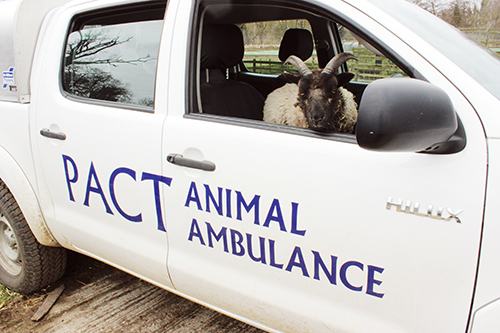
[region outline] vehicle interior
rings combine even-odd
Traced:
[[[191,82],[190,115],[200,114],[221,116],[226,121],[251,120],[262,121],[262,109],[265,99],[270,92],[286,83],[280,76],[284,71],[293,72],[297,70],[291,65],[286,66],[282,63],[291,55],[295,55],[302,59],[311,70],[325,67],[329,60],[337,54],[345,51],[353,53],[358,59],[342,65],[339,70],[343,72],[355,72],[355,77],[346,88],[355,95],[358,106],[366,86],[372,81],[381,78],[395,76],[411,76],[412,71],[403,65],[396,65],[397,57],[389,55],[390,59],[371,45],[365,42],[369,38],[341,17],[334,17],[335,13],[328,13],[317,11],[314,5],[283,2],[262,3],[226,2],[200,1],[196,12],[197,19],[193,28],[191,67],[193,81]],[[212,116],[211,120],[218,120]]]

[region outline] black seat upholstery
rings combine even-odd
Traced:
[[[314,49],[313,36],[309,30],[303,29],[292,28],[287,30],[284,35],[281,42],[279,52],[279,59],[283,62],[285,62],[289,56],[294,55],[305,61],[310,58],[312,54]],[[274,81],[273,88],[275,89],[279,88],[289,82],[282,74]]]
[[[301,29],[293,28],[286,31],[283,37],[280,45],[279,54],[279,58],[283,63],[291,55],[295,55],[305,61],[312,55],[314,46],[313,43],[313,38],[311,32],[305,29]]]
[[[244,53],[244,46],[243,37],[240,29],[234,25],[220,24],[208,24],[203,27],[201,53],[201,76],[200,88],[202,107],[202,112],[204,113],[260,120],[264,117],[262,112],[264,101],[263,96],[253,87],[246,83],[226,78],[226,69],[236,65],[242,61]]]

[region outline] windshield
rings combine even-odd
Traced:
[[[383,0],[367,0],[384,11],[417,34],[458,66],[500,100],[500,58],[494,53],[470,40],[457,29],[437,18],[433,15],[423,10],[416,13],[414,5],[402,0],[397,1]]]

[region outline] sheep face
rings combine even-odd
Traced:
[[[308,69],[304,62],[299,58],[295,56],[290,56],[285,63],[290,63],[298,69],[299,74],[294,74],[286,73],[285,76],[290,82],[294,82],[298,84],[299,90],[298,100],[296,105],[301,109],[304,114],[311,129],[324,132],[341,131],[340,127],[341,121],[344,116],[344,107],[345,101],[339,89],[347,84],[355,75],[351,73],[347,73],[335,74],[340,65],[349,59],[356,59],[351,53],[341,53],[330,60],[325,69],[312,71]]]
[[[313,71],[311,74],[303,76],[298,81],[299,92],[297,105],[303,112],[311,129],[324,132],[339,131],[338,125],[343,116],[343,97],[339,89],[350,81],[354,75],[351,73],[344,73],[337,76],[333,75],[325,74],[320,71]]]

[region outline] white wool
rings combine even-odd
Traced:
[[[354,95],[346,89],[340,86],[339,91],[341,92],[344,103],[344,108],[343,113],[345,118],[342,119],[343,126],[341,127],[347,129],[347,132],[354,132],[354,127],[357,122],[358,113],[357,109],[357,105],[354,99]]]
[[[283,86],[275,90],[268,95],[265,102],[263,112],[264,115],[263,120],[267,122],[279,124],[288,125],[306,128],[309,127],[305,116],[300,108],[295,106],[297,102],[298,92],[298,84],[288,83]]]
[[[263,120],[272,123],[308,128],[309,126],[306,118],[301,109],[295,105],[298,100],[298,84],[288,83],[281,87],[275,90],[268,95],[265,102],[263,111],[264,115]],[[342,112],[344,116],[341,120],[340,127],[342,132],[353,133],[358,114],[356,102],[354,100],[354,95],[349,91],[342,87],[338,88],[342,95],[344,108]]]

